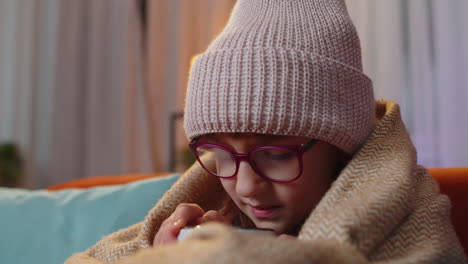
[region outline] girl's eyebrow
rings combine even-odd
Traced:
[[[204,135],[205,139],[212,142],[218,143],[220,142],[216,139],[214,134],[206,134],[208,135]]]

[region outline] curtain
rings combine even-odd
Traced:
[[[170,135],[171,117],[175,114],[183,112],[185,93],[191,58],[204,51],[209,44],[224,27],[227,21],[236,0],[159,0],[157,1],[148,1],[148,30],[146,63],[147,69],[147,94],[146,98],[148,107],[149,119],[153,158],[154,171],[166,171],[170,169],[171,148],[175,148],[177,153],[183,150],[188,142],[182,128],[182,119],[178,120],[175,135]],[[175,146],[171,146],[171,136],[176,137]],[[180,170],[184,168],[174,167]]]
[[[151,173],[169,170],[170,149],[169,138],[170,117],[175,113],[182,113],[190,60],[196,54],[202,52],[226,23],[235,0],[170,0],[140,1],[114,0],[85,1],[45,0],[29,1],[0,0],[0,133],[0,141],[14,141],[19,145],[26,163],[26,173],[22,187],[42,188],[53,184],[87,176],[129,173]],[[180,127],[176,132],[178,148],[183,148],[186,142],[183,131]]]
[[[181,149],[187,142],[181,127],[170,135],[171,117],[183,111],[185,92],[191,57],[202,52],[225,25],[236,0],[168,0],[140,1],[114,0],[85,1],[45,0],[28,1],[0,0],[0,141],[14,141],[19,145],[26,162],[24,187],[39,188],[63,181],[89,176],[124,173],[146,173],[170,170],[170,137],[176,137],[176,149]],[[468,78],[468,60],[467,1],[417,0],[407,1],[363,0],[357,1],[347,0],[348,8],[362,41],[364,71],[373,79],[376,96],[397,101],[401,106],[404,120],[418,150],[419,162],[429,167],[445,167],[468,166]],[[146,13],[140,11],[140,3],[145,3]]]
[[[0,141],[14,141],[19,145],[26,164],[23,187],[41,188],[52,184],[86,176],[134,172],[151,172],[152,168],[144,110],[141,106],[144,97],[142,69],[142,35],[141,16],[137,1],[117,0],[83,1],[46,0],[30,1],[0,0],[0,121]]]
[[[347,0],[348,9],[360,36],[363,54],[364,70],[373,81],[376,97],[394,100],[400,104],[404,121],[409,131],[418,152],[418,162],[429,167],[464,167],[468,166],[468,87],[468,16],[468,1],[462,0],[447,1],[437,0],[397,0],[393,1],[379,0]]]

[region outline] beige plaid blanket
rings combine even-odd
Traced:
[[[179,203],[186,202],[197,203],[206,210],[225,208],[227,196],[217,179],[207,174],[196,164],[189,169],[152,209],[143,222],[109,235],[85,252],[73,255],[66,264],[118,263],[468,263],[450,221],[450,203],[448,197],[439,193],[438,185],[423,167],[416,165],[416,152],[401,119],[399,105],[389,101],[378,101],[376,109],[376,126],[371,136],[343,170],[338,178],[305,222],[297,239],[285,239],[238,234],[227,227],[214,224],[193,235],[200,240],[188,240],[169,246],[151,249],[151,242],[160,225],[172,212]]]

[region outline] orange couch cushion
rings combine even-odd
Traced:
[[[451,218],[456,232],[465,250],[465,254],[468,254],[468,212],[466,204],[468,201],[468,167],[466,168],[437,168],[429,169],[430,173],[439,184],[441,192],[449,196],[452,203]]]
[[[87,188],[91,187],[100,186],[120,184],[124,184],[135,181],[164,176],[170,175],[170,173],[160,173],[156,174],[132,174],[120,175],[98,176],[90,177],[73,180],[62,183],[48,187],[47,190],[51,191],[55,191],[60,190],[71,188]]]

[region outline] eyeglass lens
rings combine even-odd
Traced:
[[[213,146],[198,146],[196,150],[198,156],[202,156],[203,154],[210,153],[214,156],[216,165],[216,171],[209,171],[212,173],[221,177],[229,177],[233,176],[236,170],[236,162],[234,156],[229,152],[223,149]]]
[[[270,148],[263,148],[251,153],[250,158],[253,166],[266,177],[273,180],[286,181],[297,177],[300,171],[300,162],[297,153],[289,149],[285,149],[277,147],[272,147]],[[197,154],[200,156],[206,153],[210,153],[214,155],[216,163],[216,171],[209,171],[212,173],[220,177],[229,177],[233,176],[236,170],[236,160],[233,154],[226,150],[215,146],[202,146],[197,146]]]

